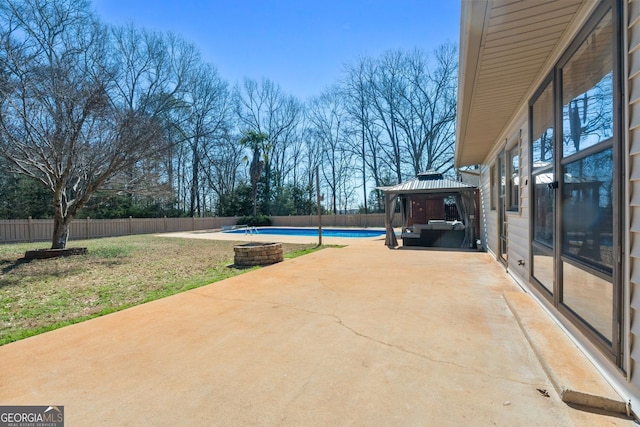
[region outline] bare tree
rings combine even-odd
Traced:
[[[13,165],[16,171],[39,180],[51,190],[55,209],[52,248],[64,248],[67,242],[70,222],[95,191],[115,176],[140,160],[159,151],[158,145],[163,143],[161,127],[155,117],[146,108],[126,108],[113,97],[117,69],[110,60],[107,30],[91,15],[89,2],[85,0],[64,0],[53,2],[41,0],[7,0],[0,4],[0,71],[2,78],[0,85],[0,151]]]
[[[286,176],[283,176],[283,179],[287,178],[290,183],[296,188],[304,188],[309,185],[309,182],[303,182],[305,167],[309,167],[305,162],[306,146],[306,139],[308,135],[308,129],[305,117],[303,116],[298,125],[289,132],[288,138],[291,142],[289,146],[288,154],[285,159],[286,165]]]
[[[348,65],[345,70],[346,76],[342,84],[342,91],[345,97],[346,106],[351,124],[352,132],[350,142],[353,152],[359,160],[359,164],[362,182],[364,209],[365,213],[369,211],[368,202],[368,185],[372,180],[375,187],[383,185],[381,174],[383,162],[380,157],[383,155],[382,136],[385,132],[385,127],[380,124],[385,122],[378,120],[380,111],[374,98],[376,94],[372,80],[375,76],[376,65],[373,59],[365,57],[360,59],[354,64]],[[384,208],[380,205],[376,209]],[[390,152],[387,147],[386,153]]]
[[[364,212],[368,214],[367,197],[367,182],[368,178],[367,173],[367,127],[371,127],[368,93],[368,88],[369,84],[366,78],[366,60],[361,60],[354,66],[347,66],[346,73],[346,79],[344,83],[343,92],[346,98],[346,108],[353,122],[354,131],[356,143],[353,144],[353,150],[359,157],[362,177],[362,181],[364,206]]]
[[[347,124],[348,118],[344,100],[338,88],[334,87],[327,90],[311,101],[309,115],[309,119],[313,126],[313,134],[322,151],[322,171],[324,179],[331,191],[332,212],[336,215],[339,211],[338,207],[340,196],[351,193],[343,191],[350,181],[352,174],[352,168],[350,152],[347,146]]]
[[[230,98],[227,83],[220,78],[215,68],[208,64],[200,64],[191,74],[187,86],[185,97],[188,110],[188,115],[183,125],[183,131],[187,139],[191,154],[191,167],[192,177],[190,189],[190,199],[189,212],[190,216],[203,214],[203,206],[205,182],[210,182],[207,178],[211,170],[212,156],[216,146],[229,132],[231,111],[230,106]]]
[[[305,180],[303,185],[307,192],[308,201],[311,203],[315,200],[314,191],[320,191],[315,186],[315,179],[316,173],[322,161],[323,148],[320,142],[316,137],[316,133],[312,122],[308,117],[310,114],[310,108],[305,108],[306,117],[303,121],[300,137],[302,142],[301,153],[299,158],[300,162],[296,162],[296,167],[300,167]]]
[[[436,170],[445,173],[453,168],[453,162],[455,135],[457,52],[455,47],[446,43],[435,50],[433,62],[420,51],[416,50],[404,56],[403,71],[407,84],[404,91],[400,94],[401,98],[397,116],[398,125],[402,130],[405,151],[410,159],[414,175],[427,170]]]
[[[161,136],[165,142],[165,149],[145,158],[144,163],[154,163],[164,188],[169,187],[173,190],[174,178],[174,156],[182,155],[179,145],[186,140],[182,127],[187,115],[184,89],[188,74],[198,63],[199,59],[198,53],[193,45],[172,34],[162,34],[129,25],[111,28],[111,58],[116,73],[113,80],[113,88],[110,94],[113,104],[124,111],[143,111],[162,127]],[[157,198],[162,195],[153,189],[158,186],[145,174],[140,174],[140,161],[128,165],[128,169],[119,174],[120,181],[119,188],[114,188],[111,192],[123,192],[131,199],[142,192],[152,197]],[[173,196],[165,196],[166,200],[172,200]]]
[[[378,59],[363,58],[354,65],[347,67],[343,89],[347,98],[347,107],[357,134],[358,145],[352,144],[359,157],[363,159],[362,174],[366,176],[366,164],[371,172],[376,186],[387,184],[381,177],[387,169],[391,170],[398,183],[410,172],[414,175],[429,169],[434,169],[444,173],[453,168],[453,155],[454,145],[457,60],[456,48],[448,43],[436,48],[431,59],[418,49],[408,53],[400,50],[386,52]]]
[[[400,132],[398,125],[398,117],[401,97],[405,90],[406,82],[402,77],[403,57],[402,51],[388,51],[368,68],[368,73],[371,90],[370,100],[376,114],[376,122],[382,129],[386,137],[386,143],[380,146],[385,155],[387,164],[395,174],[397,182],[401,182],[403,177],[403,157]]]
[[[239,138],[229,134],[219,140],[210,154],[209,162],[210,164],[210,171],[207,177],[210,186],[219,200],[226,195],[231,194],[236,188],[239,177],[239,172],[242,162],[244,148],[238,144]]]
[[[268,135],[268,140],[265,145],[264,162],[265,185],[264,192],[267,204],[273,197],[273,186],[277,191],[281,188],[287,174],[292,167],[288,159],[288,151],[296,135],[295,131],[302,118],[302,105],[298,100],[283,93],[280,86],[267,79],[263,79],[260,83],[250,79],[245,79],[241,88],[237,87],[235,92],[236,98],[236,113],[240,126],[244,129]]]

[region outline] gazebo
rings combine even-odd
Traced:
[[[396,209],[396,203],[399,202],[402,219],[402,236],[403,246],[415,246],[449,248],[474,248],[476,244],[477,229],[476,206],[477,187],[465,183],[445,178],[440,172],[429,171],[417,175],[414,179],[392,186],[378,187],[385,195],[385,220],[386,234],[385,243],[389,248],[398,246],[396,235],[392,225]]]

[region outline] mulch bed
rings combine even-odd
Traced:
[[[87,254],[87,247],[83,248],[76,248],[54,249],[46,249],[30,250],[25,252],[24,258],[25,260],[38,259],[45,259],[61,257],[77,255],[83,255]]]

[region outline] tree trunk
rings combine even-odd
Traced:
[[[253,211],[253,216],[256,217],[257,215],[257,183],[252,183],[252,191]]]
[[[263,167],[263,163],[260,159],[260,148],[256,145],[254,147],[253,158],[250,167],[250,179],[252,188],[253,208],[253,216],[255,217],[257,214],[257,189],[260,177],[262,173]]]
[[[196,213],[199,203],[199,179],[200,157],[198,150],[197,141],[193,143],[192,150],[192,178],[190,192],[190,197],[189,216],[194,217]]]
[[[367,183],[366,168],[366,145],[365,132],[364,125],[362,125],[361,140],[361,145],[362,167],[363,190],[364,202],[364,214],[368,214],[367,196],[368,198],[367,189],[366,181]]]
[[[67,242],[69,234],[71,218],[66,218],[56,212],[54,220],[54,229],[52,239],[52,244],[51,249],[65,249]]]
[[[271,184],[272,175],[271,166],[271,162],[265,160],[263,169],[265,173],[265,177],[264,194],[263,199],[264,197],[264,202],[263,214],[270,215],[271,213],[271,193],[272,189]]]

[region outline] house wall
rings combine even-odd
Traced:
[[[640,1],[630,1],[626,6],[628,27],[627,42],[628,49],[627,53],[628,87],[627,91],[628,107],[628,159],[627,175],[629,179],[627,185],[627,192],[629,201],[627,226],[629,230],[627,257],[629,287],[628,296],[630,303],[628,316],[630,324],[629,331],[629,364],[630,380],[636,387],[640,387],[640,373],[637,365],[640,360]]]
[[[529,152],[528,121],[526,116],[522,116],[509,131],[508,143],[505,149],[509,150],[516,145],[520,146],[520,170],[519,179],[520,185],[519,192],[518,211],[507,211],[507,220],[508,252],[508,271],[512,274],[519,275],[524,281],[529,279],[528,267],[529,257],[529,189],[528,185],[529,163]]]
[[[490,164],[483,164],[480,168],[481,172],[479,188],[480,192],[479,197],[479,208],[481,213],[480,218],[480,234],[483,247],[494,254],[498,251],[497,211],[490,209],[492,192],[491,187],[491,180],[490,176],[491,170]]]
[[[626,71],[625,110],[627,128],[622,130],[625,176],[626,212],[623,227],[626,247],[623,256],[624,273],[622,278],[624,294],[622,305],[624,316],[623,332],[625,339],[623,343],[626,359],[623,363],[624,372],[618,370],[601,357],[588,342],[578,339],[610,376],[618,384],[626,382],[624,388],[629,393],[628,397],[632,402],[632,408],[637,414],[640,409],[640,132],[640,1],[629,0],[624,4],[623,21],[627,29],[624,44],[624,67]],[[529,284],[530,212],[529,187],[529,133],[528,112],[526,106],[521,106],[519,116],[514,119],[502,135],[480,167],[480,184],[481,233],[483,245],[496,256],[498,252],[498,210],[491,210],[491,165],[497,165],[497,156],[505,147],[509,148],[513,137],[521,131],[520,168],[520,199],[519,212],[507,212],[508,259],[507,270],[524,285]],[[551,70],[546,69],[539,71],[542,77]],[[580,22],[575,26],[580,27],[585,23]],[[568,48],[568,43],[562,49]]]
[[[480,168],[481,173],[479,186],[480,192],[480,203],[481,219],[480,230],[483,246],[495,255],[499,249],[498,209],[491,209],[491,197],[495,197],[496,208],[498,201],[497,194],[492,196],[492,191],[497,191],[497,182],[495,189],[491,190],[491,166],[497,167],[497,155],[505,149],[509,150],[516,145],[520,145],[520,174],[519,211],[506,211],[508,247],[507,267],[510,273],[517,275],[524,279],[528,280],[529,238],[529,213],[528,180],[529,167],[528,130],[528,123],[524,114],[507,131],[508,138],[496,144],[492,153]]]

